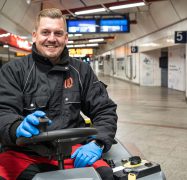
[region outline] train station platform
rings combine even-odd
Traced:
[[[138,155],[142,156],[148,160],[154,161],[160,163],[163,171],[166,175],[166,179],[171,180],[183,180],[187,179],[186,169],[187,165],[187,143],[186,139],[187,135],[187,123],[186,119],[187,115],[187,104],[185,100],[184,92],[169,89],[160,87],[145,87],[127,83],[127,82],[99,74],[99,79],[108,85],[108,92],[111,97],[118,105],[117,111],[119,116],[118,123],[117,137],[121,142],[134,155]]]

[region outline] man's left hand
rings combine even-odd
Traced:
[[[101,148],[93,142],[91,142],[87,144],[82,146],[75,151],[72,155],[71,158],[75,158],[74,165],[76,168],[80,167],[84,167],[88,165],[91,165],[96,161],[101,158],[102,152],[103,151],[102,148]]]

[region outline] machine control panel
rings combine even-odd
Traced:
[[[112,167],[115,179],[116,180],[133,180],[141,178],[161,171],[160,165],[156,163],[149,161],[141,159],[139,156],[131,156],[133,157],[129,157],[129,159],[121,159],[121,162],[115,162],[111,160],[107,161],[107,163]]]

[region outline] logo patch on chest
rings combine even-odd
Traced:
[[[73,85],[73,80],[70,76],[69,78],[65,79],[64,84],[64,88],[71,88]]]

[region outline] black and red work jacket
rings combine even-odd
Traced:
[[[33,45],[32,54],[29,55],[17,60],[13,60],[5,64],[0,71],[0,140],[3,146],[18,150],[23,149],[31,151],[37,150],[36,145],[29,149],[29,147],[17,147],[15,143],[16,137],[15,133],[17,127],[24,118],[27,115],[37,110],[45,111],[48,118],[52,120],[52,124],[48,127],[48,131],[70,128],[80,127],[84,127],[84,120],[79,113],[82,112],[92,120],[93,126],[97,129],[98,133],[94,138],[101,141],[104,145],[104,151],[108,151],[112,144],[116,132],[117,126],[116,104],[109,98],[104,84],[98,80],[89,64],[80,61],[73,58],[69,57],[68,49],[66,47],[62,53],[61,58],[58,64],[54,65],[46,58],[37,53],[35,45]]]

